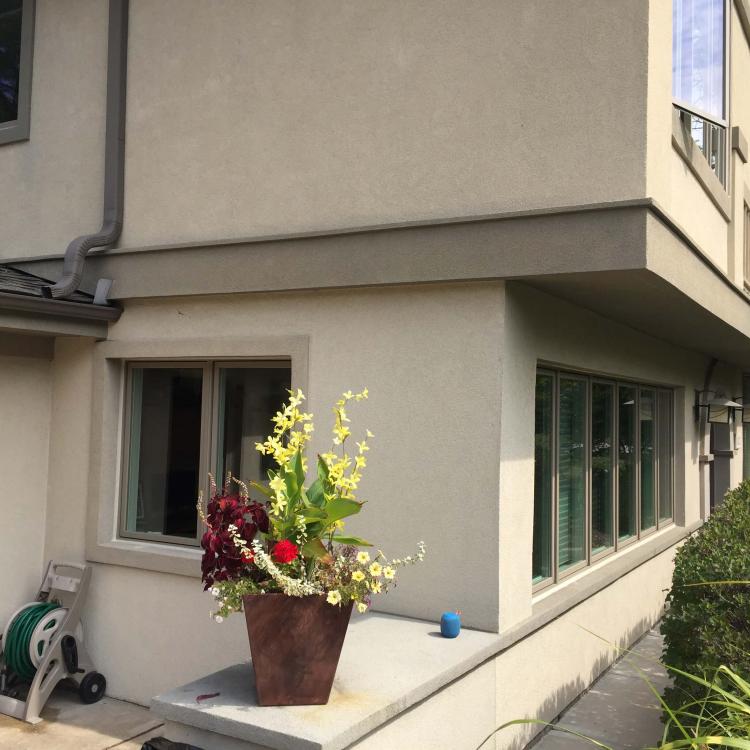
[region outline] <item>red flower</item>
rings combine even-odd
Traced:
[[[272,555],[275,562],[282,563],[289,563],[298,557],[298,546],[288,540],[281,540],[275,544],[272,550]]]
[[[244,549],[241,556],[243,561],[246,563],[252,563],[254,560],[254,554],[252,550],[248,548],[249,549]]]

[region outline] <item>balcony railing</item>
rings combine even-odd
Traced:
[[[691,135],[705,157],[710,167],[719,179],[722,185],[726,185],[727,139],[727,126],[706,116],[697,114],[674,104],[683,125]]]

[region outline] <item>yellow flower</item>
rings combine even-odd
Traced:
[[[368,605],[363,602],[358,602],[356,606],[357,607],[357,611],[361,614],[366,612],[367,610],[367,606]]]
[[[364,580],[365,579],[365,575],[361,570],[357,570],[353,572],[351,577],[353,581],[360,582]]]
[[[381,565],[377,562],[373,562],[369,568],[370,575],[374,577],[378,577],[382,574],[383,570]]]
[[[370,556],[368,552],[364,551],[360,551],[356,556],[357,562],[363,565],[370,561]]]
[[[382,589],[382,581],[370,581],[369,587],[372,592],[376,594],[381,593]]]
[[[343,530],[345,526],[345,522],[340,519],[334,522],[334,526],[336,530]]]
[[[384,577],[388,580],[394,580],[396,573],[395,569],[389,566],[386,566],[383,571]]]
[[[282,494],[286,489],[286,485],[284,481],[281,477],[277,475],[269,483],[270,488],[277,494]]]
[[[341,593],[337,590],[333,590],[328,593],[327,598],[327,602],[332,605],[339,605],[341,601]]]

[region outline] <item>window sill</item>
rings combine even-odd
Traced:
[[[731,199],[718,177],[714,174],[700,149],[691,136],[683,126],[677,110],[673,108],[673,122],[672,145],[685,162],[690,170],[713,203],[727,222],[731,221]]]
[[[90,548],[87,555],[88,560],[93,562],[130,567],[157,572],[187,576],[197,578],[201,577],[200,563],[202,552],[200,548],[148,541],[141,541],[133,539],[115,539],[108,542],[99,542]]]
[[[670,526],[662,531],[650,534],[645,541],[628,547],[620,553],[604,558],[574,577],[552,587],[547,588],[534,597],[532,607],[532,616],[513,631],[523,631],[518,637],[524,637],[545,625],[613,583],[644,563],[672,547],[690,535],[702,525],[702,520],[687,527],[677,526]]]

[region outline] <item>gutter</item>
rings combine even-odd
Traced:
[[[38,297],[33,297],[5,292],[0,292],[0,308],[4,311],[12,310],[18,312],[62,318],[69,318],[93,320],[116,321],[121,316],[121,310],[117,307],[110,305],[98,305],[62,300],[51,300]]]
[[[73,294],[80,287],[86,255],[92,248],[110,246],[119,239],[123,225],[124,203],[124,168],[128,22],[129,0],[109,0],[107,72],[103,213],[102,224],[98,232],[77,237],[70,242],[64,255],[62,278],[52,286],[42,288],[46,298],[63,299]],[[102,279],[98,282],[94,301],[96,305],[106,305],[108,293],[112,283],[110,279]]]

